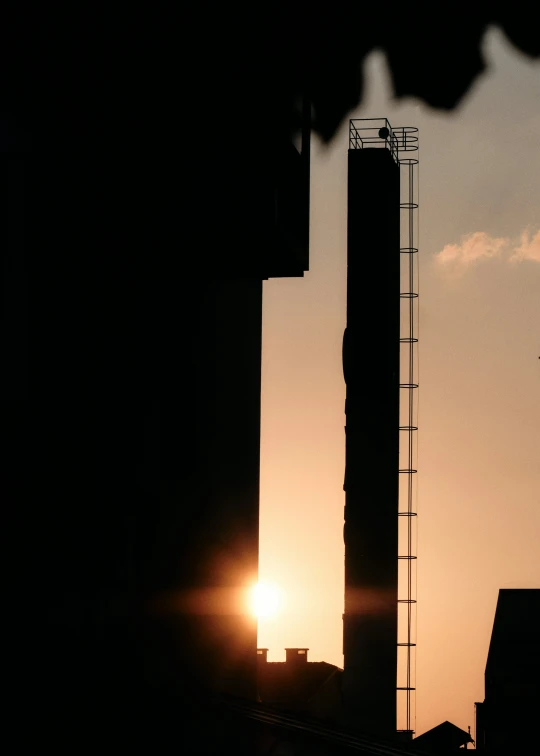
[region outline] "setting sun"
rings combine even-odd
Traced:
[[[281,605],[282,601],[281,593],[278,587],[273,584],[264,582],[259,582],[252,588],[251,595],[251,606],[253,613],[259,618],[274,616],[278,611]]]

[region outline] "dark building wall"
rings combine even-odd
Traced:
[[[346,387],[346,467],[344,488],[346,493],[344,536],[345,552],[344,679],[344,703],[350,719],[368,730],[375,729],[382,733],[394,733],[396,725],[398,476],[399,430],[399,169],[387,149],[349,150],[348,201],[347,325],[343,346],[343,364]]]
[[[6,109],[15,115],[7,143],[2,120],[0,149],[9,151],[8,216],[7,315],[2,334],[10,360],[2,407],[4,503],[9,514],[16,607],[9,611],[14,632],[13,696],[38,731],[69,741],[73,733],[107,731],[106,720],[135,723],[167,720],[167,700],[174,701],[169,722],[191,721],[195,707],[177,703],[221,689],[240,696],[255,697],[256,622],[244,613],[242,591],[257,575],[262,280],[270,276],[302,275],[307,266],[309,219],[309,152],[292,148],[286,113],[275,114],[268,97],[234,97],[227,77],[215,87],[217,117],[187,112],[170,59],[172,47],[147,28],[147,54],[141,54],[139,36],[108,20],[98,46],[88,18],[86,34],[72,34],[66,49],[51,42],[47,64],[34,66],[25,86],[14,87]],[[131,49],[118,56],[120,39]]]
[[[260,413],[262,284],[260,280],[201,281],[197,328],[197,342],[194,346],[195,370],[193,433],[196,463],[189,503],[189,514],[184,530],[185,536],[181,570],[186,587],[218,588],[216,616],[203,618],[214,634],[210,651],[204,649],[204,635],[198,627],[197,634],[203,641],[201,655],[195,653],[194,658],[208,657],[208,670],[214,669],[213,687],[256,699],[256,620],[248,614],[247,593],[241,593],[257,580],[258,568]],[[178,434],[172,422],[169,449],[174,450],[173,434]],[[228,605],[237,611],[230,616],[222,614]],[[175,470],[174,455],[171,460],[171,471]],[[226,679],[232,674],[233,685]],[[181,453],[180,438],[177,453]]]
[[[31,619],[18,627],[24,653],[18,655],[13,684],[31,717],[55,737],[106,728],[105,722],[141,722],[167,710],[166,700],[197,699],[197,691],[219,690],[254,699],[256,694],[256,620],[247,614],[243,590],[257,578],[262,277],[218,281],[202,266],[189,266],[181,253],[173,253],[177,216],[170,211],[172,189],[164,163],[152,157],[58,153],[25,157],[19,167],[25,192],[12,193],[24,222],[29,331],[27,339],[15,327],[10,333],[28,349],[28,392],[20,398],[14,391],[3,397],[3,428],[10,453],[3,459],[4,493],[15,535],[13,581]]]
[[[540,651],[538,641],[540,634],[540,589],[500,589],[498,598],[485,673],[485,701],[476,705],[476,748],[493,754],[526,751],[536,739],[536,724],[540,703]]]

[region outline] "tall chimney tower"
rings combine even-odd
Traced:
[[[345,606],[343,633],[344,670],[343,681],[343,699],[346,717],[351,725],[385,736],[396,734],[397,645],[398,625],[398,520],[400,431],[400,176],[398,131],[405,142],[405,129],[393,130],[386,119],[355,120],[351,124],[348,160],[347,322],[343,343],[343,368],[346,387],[346,447],[344,535],[345,549]]]

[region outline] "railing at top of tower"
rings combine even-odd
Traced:
[[[369,148],[388,149],[396,162],[400,162],[400,153],[418,150],[418,128],[406,126],[392,129],[387,118],[374,118],[372,119],[351,119],[349,133],[349,149],[364,149]]]

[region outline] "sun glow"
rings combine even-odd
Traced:
[[[259,618],[270,617],[276,615],[281,607],[282,603],[282,597],[280,589],[275,584],[264,582],[259,582],[251,589],[251,609],[254,615]]]

